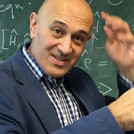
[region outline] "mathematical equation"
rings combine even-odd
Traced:
[[[17,31],[15,30],[17,29],[8,30],[10,29],[2,29],[1,32],[1,38],[0,45],[2,50],[10,51],[10,47],[12,46],[16,46],[16,49],[22,44],[24,44],[30,41],[30,37],[29,33],[25,33],[21,38],[23,39],[23,42],[21,43],[20,44],[17,40],[19,35]]]

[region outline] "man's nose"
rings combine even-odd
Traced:
[[[72,40],[70,35],[68,35],[66,36],[60,40],[60,44],[58,45],[58,49],[65,55],[69,55],[72,51]]]

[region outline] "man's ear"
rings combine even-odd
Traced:
[[[32,12],[30,16],[30,34],[31,38],[34,38],[35,35],[37,30],[38,24],[38,17],[36,13],[34,12]]]

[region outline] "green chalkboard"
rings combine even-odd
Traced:
[[[115,15],[119,16],[127,22],[128,22],[133,33],[134,27],[134,0],[87,0],[93,11],[95,20],[94,23],[93,31],[93,35],[91,39],[87,44],[85,49],[77,65],[90,74],[96,83],[99,89],[102,94],[117,97],[118,93],[117,89],[116,76],[116,70],[114,66],[109,59],[105,51],[104,47],[105,39],[105,35],[103,29],[103,27],[104,23],[100,17],[100,13],[101,11],[105,11],[113,15]],[[12,55],[21,44],[25,43],[30,41],[29,30],[29,16],[32,11],[36,12],[44,0],[33,1],[29,0],[0,0],[0,61],[6,60],[8,57]]]

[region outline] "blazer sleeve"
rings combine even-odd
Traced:
[[[122,131],[113,117],[111,113],[108,109],[107,107],[104,107],[100,109],[95,111],[96,112],[93,112],[87,116],[86,116],[72,124],[65,127],[52,133],[53,134],[124,134],[123,131]]]

